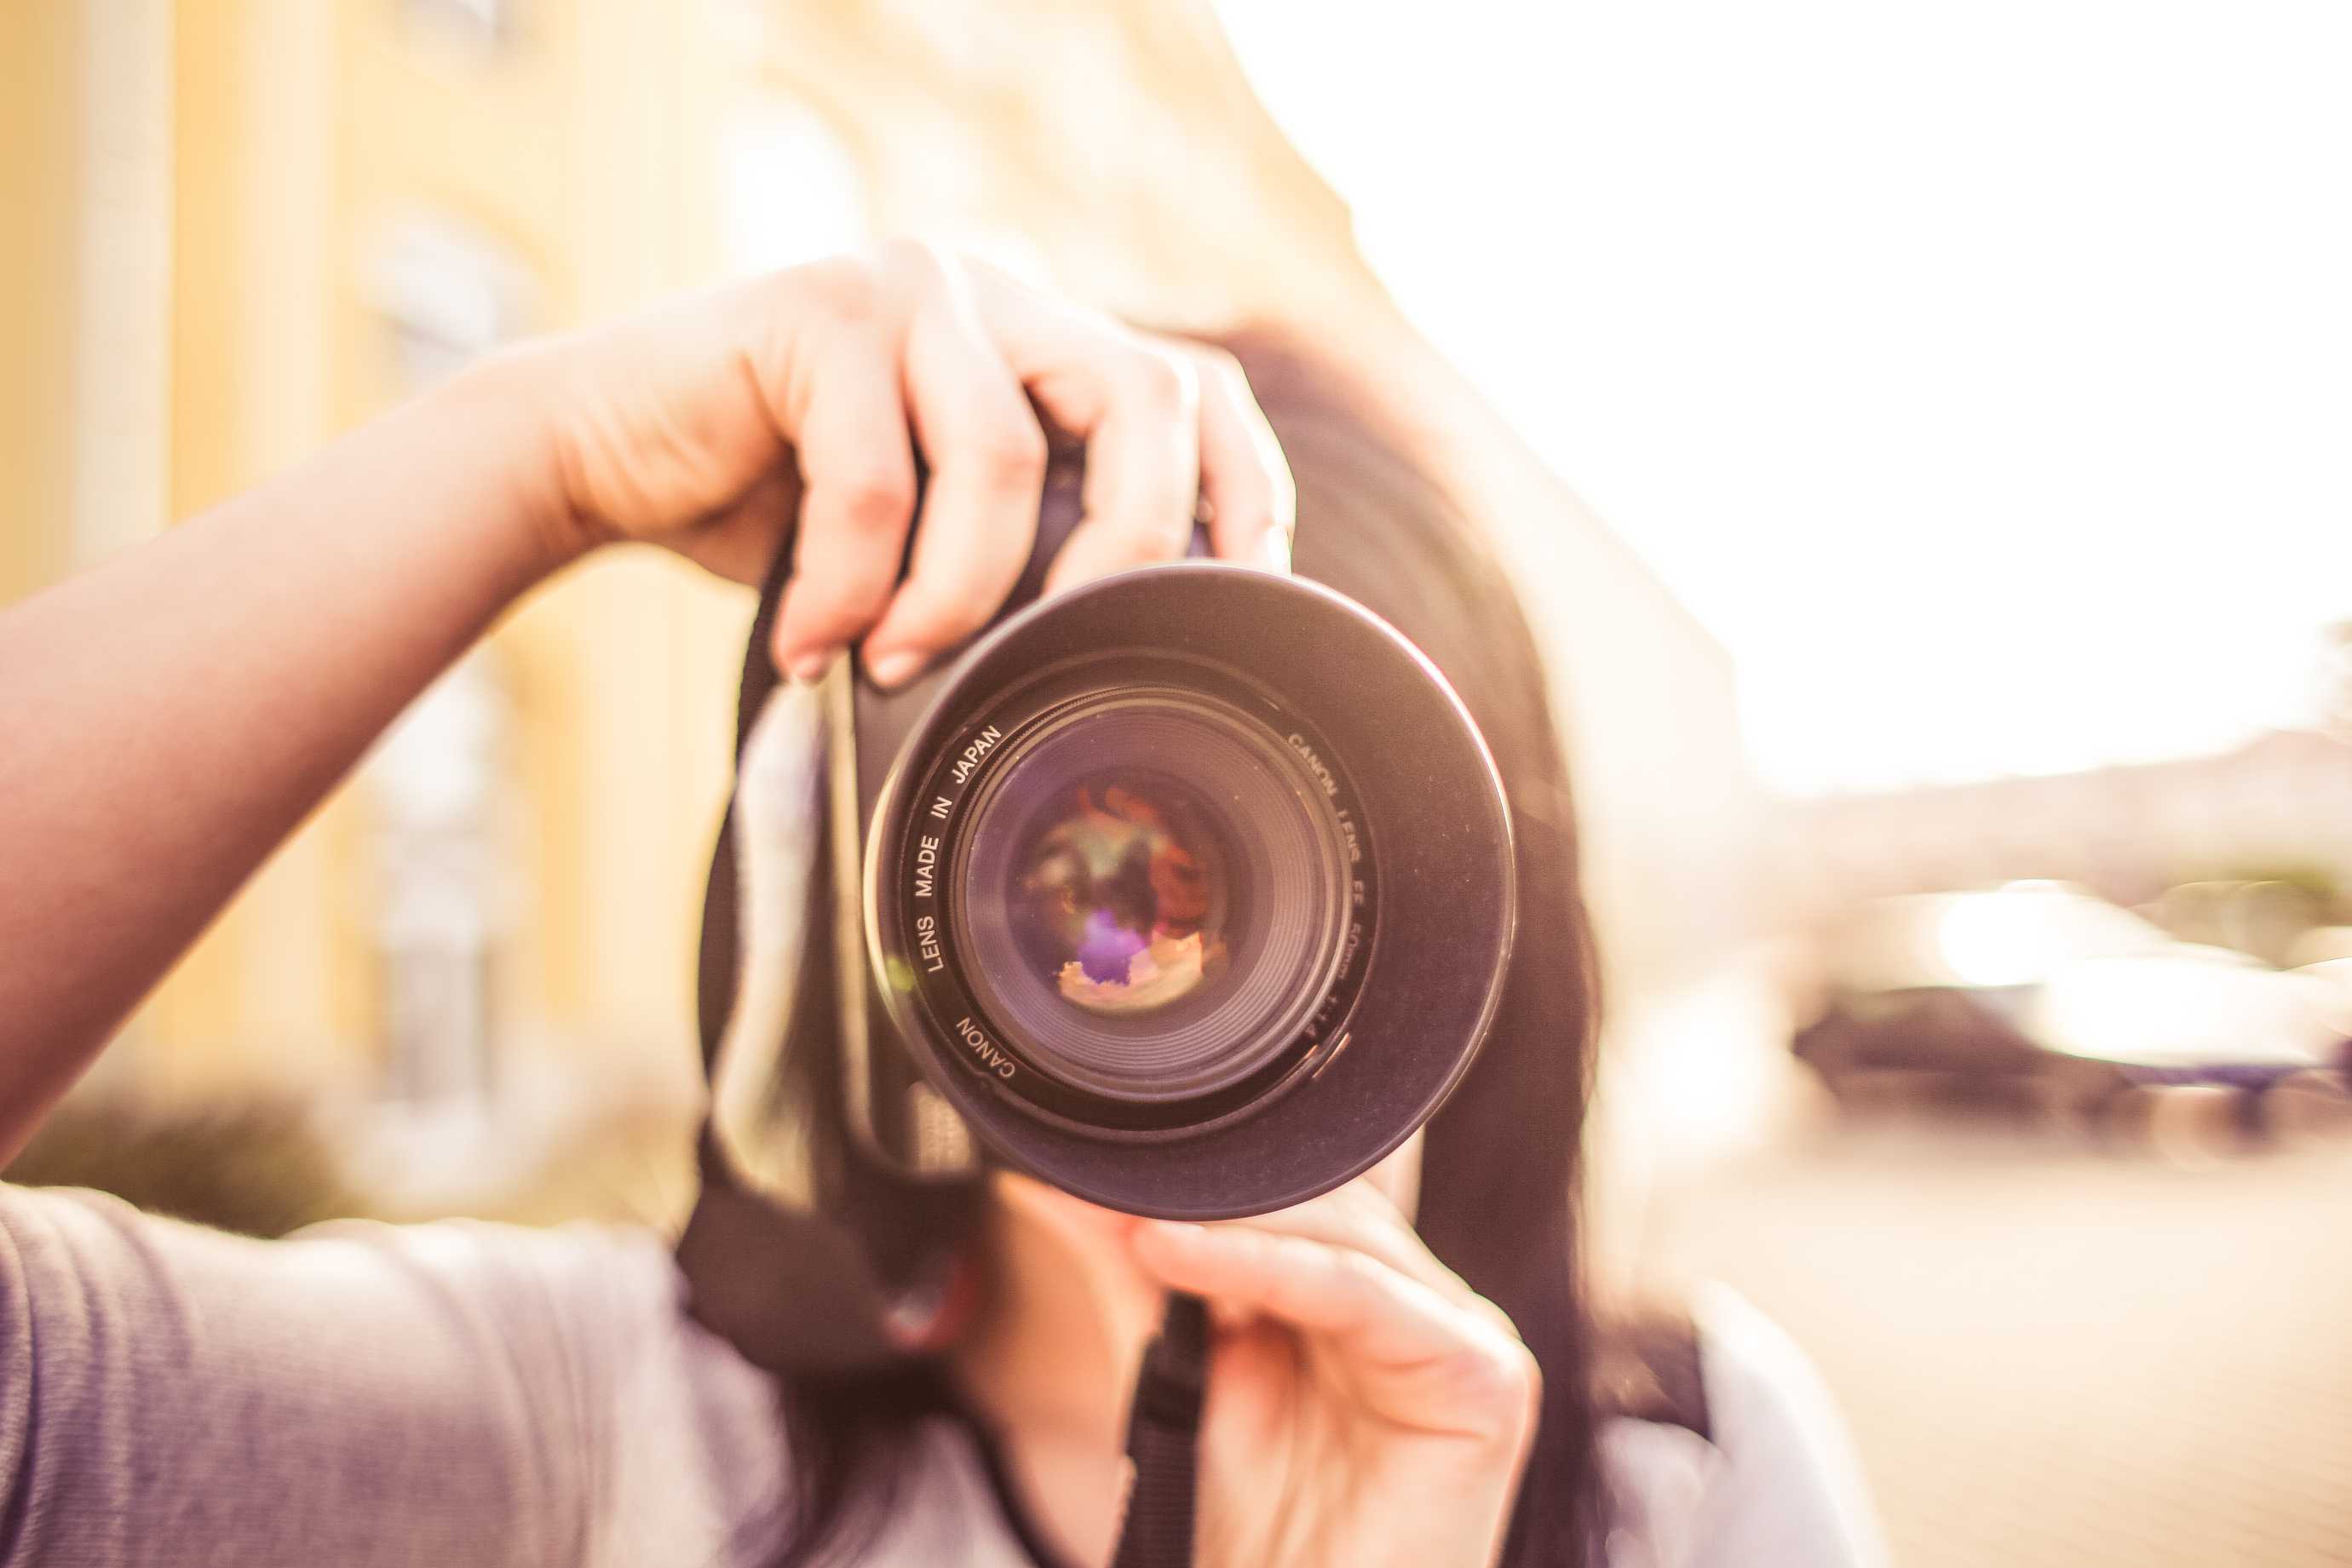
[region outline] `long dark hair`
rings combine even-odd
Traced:
[[[1299,493],[1296,570],[1369,605],[1415,642],[1455,686],[1488,742],[1512,808],[1519,887],[1518,944],[1493,1030],[1473,1070],[1427,1130],[1416,1227],[1433,1252],[1509,1315],[1537,1358],[1545,1379],[1540,1424],[1502,1560],[1508,1568],[1584,1568],[1601,1529],[1591,1388],[1593,1340],[1579,1262],[1576,1217],[1582,1130],[1597,1012],[1591,936],[1578,883],[1577,843],[1566,765],[1536,643],[1510,580],[1490,546],[1363,390],[1287,337],[1253,330],[1223,343],[1241,361],[1290,460]],[[876,1375],[782,1378],[780,1397],[795,1471],[780,1562],[787,1568],[816,1563],[877,1524],[918,1420],[957,1408],[940,1370],[918,1362]],[[808,1116],[811,1197],[821,1212],[846,1221],[882,1255],[977,1222],[980,1196],[909,1192],[862,1159],[842,1120],[836,1052],[808,1048],[787,1063]],[[831,974],[829,956],[816,954],[810,972]]]

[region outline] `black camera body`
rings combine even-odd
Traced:
[[[1499,1000],[1517,911],[1508,809],[1493,762],[1460,700],[1429,661],[1370,610],[1316,582],[1197,558],[1120,573],[1039,602],[1044,572],[1078,514],[1075,476],[1049,487],[1035,553],[1005,615],[955,657],[893,693],[837,670],[824,696],[823,811],[835,875],[812,885],[806,924],[829,923],[836,1018],[846,1118],[870,1157],[912,1181],[965,1181],[992,1157],[1094,1202],[1132,1213],[1193,1219],[1244,1216],[1302,1202],[1368,1169],[1424,1123],[1466,1071]],[[740,1167],[758,1167],[762,1125],[714,1063],[714,1125]]]

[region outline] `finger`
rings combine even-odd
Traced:
[[[999,280],[983,283],[976,292],[988,325],[1012,369],[1049,418],[1087,443],[1087,468],[1081,494],[1081,519],[1047,572],[1048,594],[1128,567],[1181,557],[1189,543],[1199,495],[1201,455],[1199,381],[1190,361],[1098,316],[1065,307]]]
[[[1496,1327],[1516,1336],[1516,1330],[1501,1309],[1477,1293],[1428,1249],[1393,1204],[1372,1185],[1360,1179],[1307,1202],[1238,1222],[1228,1222],[1360,1251],[1423,1284],[1461,1308],[1486,1316]]]
[[[1200,434],[1197,377],[1178,358],[1107,340],[1094,360],[1098,379],[1066,391],[1058,379],[1047,384],[1039,400],[1050,415],[1087,440],[1080,519],[1048,570],[1045,591],[1050,593],[1139,565],[1181,558],[1189,545],[1199,497]]]
[[[1482,1447],[1500,1441],[1521,1452],[1539,1409],[1541,1376],[1528,1347],[1478,1314],[1462,1311],[1426,1286],[1359,1251],[1240,1225],[1209,1227],[1155,1220],[1137,1228],[1132,1246],[1139,1262],[1166,1286],[1201,1295],[1223,1314],[1252,1311],[1300,1334],[1309,1348],[1331,1354],[1355,1395],[1386,1419],[1435,1433],[1476,1438]]]
[[[1496,1335],[1485,1319],[1460,1310],[1436,1291],[1361,1251],[1238,1223],[1213,1227],[1157,1220],[1137,1229],[1133,1245],[1139,1262],[1162,1283],[1233,1309],[1250,1310],[1314,1335],[1328,1337],[1356,1360],[1388,1368],[1417,1366]]]
[[[1257,1321],[1255,1312],[1252,1309],[1234,1301],[1219,1299],[1206,1301],[1213,1326],[1221,1333],[1234,1333],[1245,1329]]]
[[[1272,428],[1249,385],[1242,366],[1229,352],[1201,345],[1181,345],[1192,358],[1199,378],[1200,488],[1207,507],[1211,545],[1218,558],[1249,563],[1287,574],[1296,524],[1296,491],[1293,476]]]
[[[811,378],[808,413],[793,437],[805,491],[792,570],[777,618],[774,645],[780,667],[804,680],[821,673],[832,655],[871,626],[884,612],[900,570],[914,500],[914,472],[895,346],[872,329],[844,329]]]
[[[984,334],[957,275],[942,270],[912,322],[907,357],[908,390],[918,441],[930,468],[916,530],[911,569],[862,647],[868,676],[885,687],[901,685],[938,653],[985,625],[1010,594],[1034,544],[1047,452],[1044,434],[1016,378]]]

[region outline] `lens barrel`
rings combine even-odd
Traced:
[[[1508,812],[1492,761],[1459,699],[1409,642],[1363,607],[1318,584],[1219,563],[1189,560],[1108,578],[1019,612],[975,643],[939,685],[901,746],[876,801],[865,852],[866,936],[877,988],[894,1030],[933,1089],[1007,1162],[1094,1201],[1139,1214],[1211,1218],[1262,1212],[1323,1192],[1369,1167],[1427,1119],[1465,1070],[1494,1012],[1511,945],[1515,904]]]

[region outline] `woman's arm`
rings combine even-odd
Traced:
[[[990,619],[1016,580],[1033,539],[1046,443],[1039,415],[1088,444],[1085,518],[1056,561],[1053,587],[1182,551],[1201,497],[1221,556],[1286,559],[1289,478],[1239,373],[912,245],[865,260],[831,260],[693,298],[658,315],[494,360],[337,444],[299,469],[0,615],[0,1159],[14,1152],[143,994],[399,710],[521,593],[568,561],[611,539],[653,539],[734,578],[757,580],[795,519],[794,572],[775,635],[779,664],[807,675],[855,643],[871,676],[893,685]],[[931,474],[917,516],[916,450]]]
[[[563,559],[547,465],[536,455],[523,361],[488,366],[343,440],[294,472],[0,615],[0,1157],[13,1153],[93,1052],[250,873],[302,819],[401,708],[475,639],[510,600]]]

